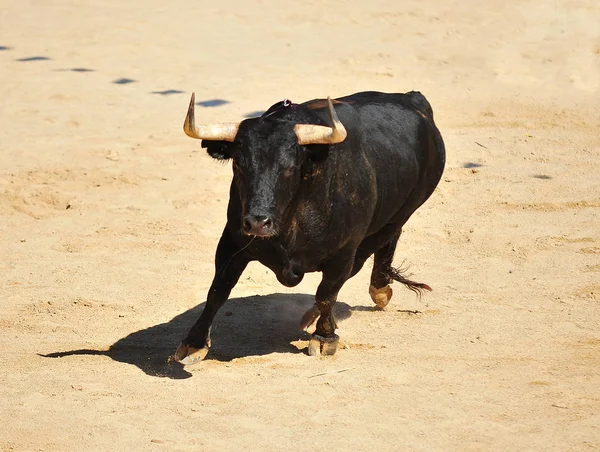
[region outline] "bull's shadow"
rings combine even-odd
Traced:
[[[300,329],[299,324],[301,317],[314,303],[314,296],[306,294],[278,294],[230,299],[219,312],[214,322],[211,334],[212,346],[206,360],[230,361],[236,358],[274,353],[306,353],[294,345],[295,340],[309,340],[309,335]],[[205,302],[165,323],[160,324],[132,333],[114,343],[108,350],[78,349],[41,355],[48,358],[53,358],[77,355],[94,355],[107,356],[116,361],[134,365],[149,375],[177,379],[187,378],[191,376],[179,363],[169,363],[168,359],[202,312]],[[335,307],[336,319],[342,321],[351,315],[350,306],[342,302],[338,302]]]

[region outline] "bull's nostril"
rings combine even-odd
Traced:
[[[262,215],[249,215],[244,217],[242,221],[242,229],[244,233],[249,235],[264,236],[270,235],[272,233],[274,226],[272,219],[266,216]]]

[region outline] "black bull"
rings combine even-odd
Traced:
[[[286,101],[274,105],[259,118],[249,118],[238,124],[195,127],[193,96],[184,128],[190,136],[203,139],[202,145],[214,159],[233,159],[233,177],[225,227],[216,251],[214,277],[203,312],[175,353],[174,359],[185,364],[197,363],[209,353],[211,323],[249,262],[257,260],[273,271],[279,281],[289,287],[297,285],[307,272],[322,271],[322,280],[317,289],[314,306],[302,318],[301,325],[305,330],[318,318],[308,351],[310,355],[335,353],[338,341],[333,310],[339,291],[347,280],[358,272],[369,257],[375,255],[369,290],[372,300],[380,307],[387,305],[393,293],[389,285],[395,279],[414,291],[431,290],[428,285],[410,281],[391,265],[403,226],[416,209],[428,199],[440,180],[445,165],[445,150],[442,138],[434,123],[431,105],[419,91],[400,94],[362,92],[334,100],[314,100],[299,105]],[[339,131],[332,122],[341,123]]]

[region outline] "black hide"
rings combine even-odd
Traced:
[[[441,136],[434,123],[431,106],[421,93],[391,94],[364,92],[334,100],[335,110],[347,131],[347,137],[341,144],[300,146],[294,131],[295,124],[313,124],[330,126],[326,101],[315,100],[300,104],[285,102],[276,104],[260,117],[242,121],[234,142],[203,141],[202,145],[213,158],[232,160],[233,174],[225,228],[217,249],[215,274],[204,311],[183,343],[193,348],[206,348],[210,345],[209,332],[215,314],[226,300],[248,262],[257,260],[272,270],[282,285],[291,286],[298,284],[306,272],[322,271],[323,277],[314,299],[320,315],[315,334],[321,338],[334,337],[336,328],[332,307],[344,282],[360,270],[367,258],[376,254],[370,285],[378,290],[396,279],[413,289],[428,286],[412,282],[394,273],[391,262],[402,227],[412,214],[433,192],[441,177],[445,162],[445,150]]]

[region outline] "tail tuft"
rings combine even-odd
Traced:
[[[395,281],[399,282],[403,284],[410,290],[416,294],[420,299],[423,295],[423,291],[432,291],[431,287],[424,283],[415,282],[409,279],[402,273],[406,273],[407,267],[401,268],[390,267],[388,271],[388,277]]]

